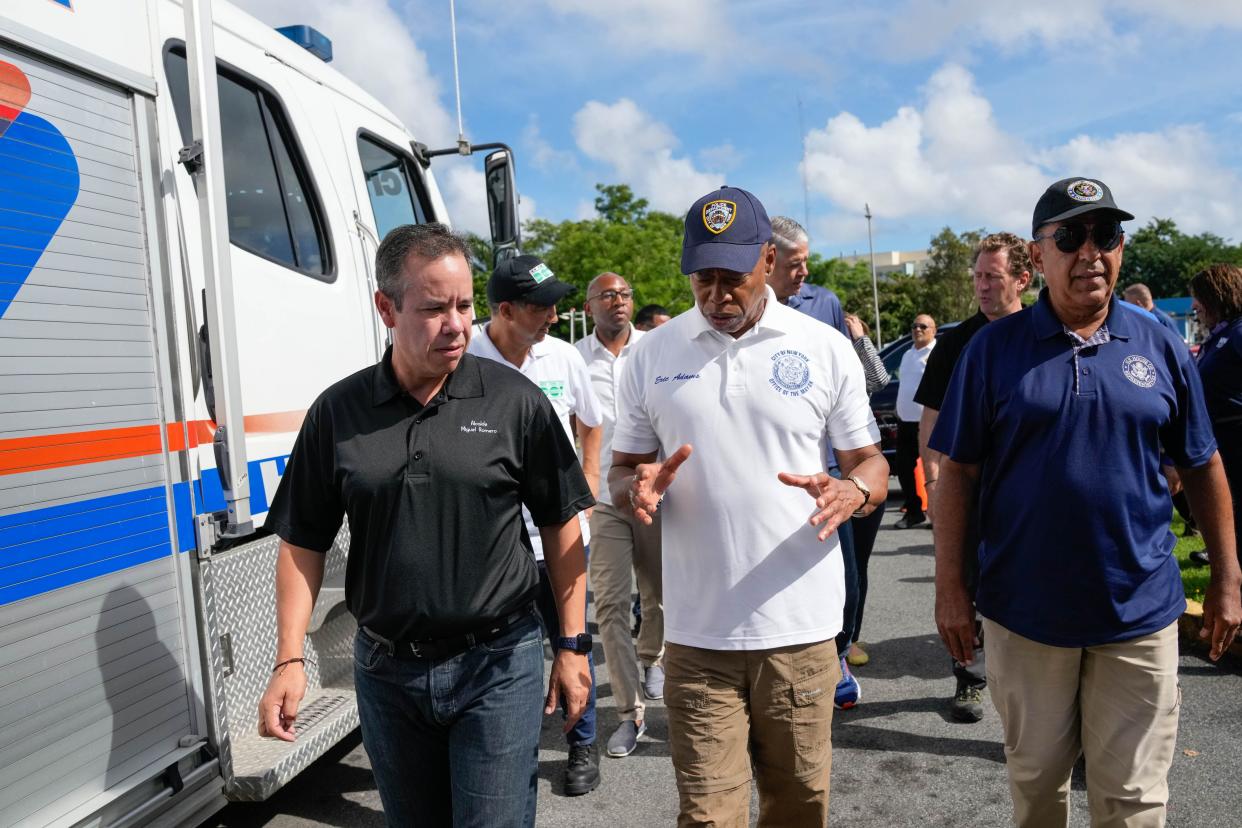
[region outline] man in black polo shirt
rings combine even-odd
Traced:
[[[594,503],[572,447],[541,390],[512,369],[466,354],[472,321],[472,282],[465,243],[441,224],[399,227],[388,234],[376,254],[377,308],[394,342],[380,363],[330,386],[309,409],[266,522],[282,538],[277,565],[278,646],[274,674],[260,704],[260,732],[291,741],[298,705],[306,690],[302,647],[313,602],[322,579],[324,556],[346,517],[351,534],[346,580],[346,604],[360,624],[355,647],[355,682],[363,736],[389,824],[533,826],[543,660],[540,626],[532,607],[540,583],[520,507],[527,505],[540,532],[562,624],[544,712],[566,699],[568,729],[581,714],[590,688],[585,629],[585,558],[576,514]]]
[[[1025,241],[1013,233],[1001,232],[984,237],[976,246],[972,265],[973,287],[980,309],[975,315],[942,335],[930,355],[914,401],[924,407],[918,430],[920,455],[922,459],[929,502],[929,517],[934,520],[934,496],[941,458],[940,453],[928,448],[927,441],[935,425],[951,376],[961,354],[972,337],[988,323],[1021,310],[1021,295],[1032,279],[1030,260]],[[950,713],[956,720],[969,723],[980,721],[983,715],[982,692],[987,685],[981,640],[976,647],[973,660],[964,664],[953,660],[953,672],[957,681],[956,691],[950,705]],[[978,557],[966,556],[965,572],[960,574],[973,597],[978,577]],[[967,528],[972,550],[977,544],[977,523],[973,515]],[[947,573],[953,577],[959,577],[959,573]]]

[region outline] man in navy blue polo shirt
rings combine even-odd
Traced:
[[[1124,250],[1121,222],[1134,217],[1117,207],[1107,187],[1096,179],[1072,178],[1053,183],[1035,205],[1030,255],[1048,283],[1034,307],[990,323],[973,338],[957,365],[929,445],[944,454],[936,503],[937,625],[954,659],[970,663],[976,630],[962,571],[967,512],[978,489],[980,579],[977,594],[991,694],[1003,724],[1015,821],[1022,826],[1067,824],[1071,767],[1085,753],[1092,825],[1163,825],[1178,714],[1176,621],[1186,607],[1169,527],[1170,497],[1160,470],[1161,449],[1175,462],[1215,559],[1204,608],[1204,630],[1215,660],[1231,642],[1242,617],[1228,490],[1193,363],[1183,343],[1154,321],[1112,298]]]

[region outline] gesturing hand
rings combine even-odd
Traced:
[[[677,469],[692,454],[692,446],[687,443],[661,463],[646,463],[638,465],[635,469],[635,474],[629,490],[630,505],[634,515],[646,525],[652,524],[661,500],[664,494],[675,479]]]
[[[781,472],[777,478],[786,485],[803,489],[814,499],[816,508],[809,520],[811,526],[822,526],[818,534],[818,540],[823,541],[865,503],[865,499],[858,487],[852,482],[840,480],[822,472],[811,475],[803,475]]]

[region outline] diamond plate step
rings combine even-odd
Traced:
[[[260,737],[255,729],[246,734],[232,733],[233,778],[224,791],[229,799],[241,801],[262,801],[360,725],[354,691],[334,688],[309,691],[303,700],[294,729],[297,739],[292,743],[269,737]]]

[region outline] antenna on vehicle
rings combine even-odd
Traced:
[[[449,0],[450,10],[451,33],[455,90],[457,119],[459,132],[457,143],[459,154],[468,156],[472,153],[469,141],[465,138],[462,110],[458,56],[455,8],[455,0]]]

